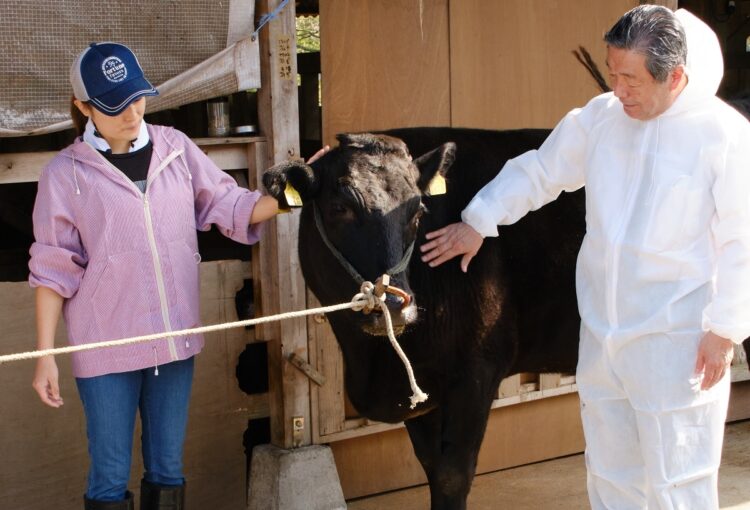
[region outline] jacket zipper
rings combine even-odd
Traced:
[[[165,332],[172,331],[164,282],[153,226],[147,192],[151,183],[168,164],[181,155],[183,151],[181,150],[171,152],[157,167],[154,171],[147,179],[145,191],[143,192],[118,168],[101,155],[96,149],[92,147],[95,153],[111,168],[122,176],[125,180],[142,198],[146,226],[156,277],[161,311],[165,327]],[[178,358],[173,337],[167,338],[171,361],[176,361]]]
[[[160,258],[157,250],[150,209],[147,193],[143,193],[144,212],[147,230],[157,281],[157,286],[161,307],[162,316],[165,324],[166,331],[172,331],[171,321],[169,315],[165,288],[161,269]],[[172,362],[178,360],[173,337],[168,337],[168,344]]]
[[[608,272],[611,276],[611,280],[608,284],[606,300],[607,313],[610,326],[610,330],[607,336],[608,340],[612,335],[612,331],[619,327],[619,316],[616,305],[617,297],[617,290],[619,282],[619,271],[621,248],[618,247],[622,238],[624,237],[627,226],[630,222],[636,198],[638,194],[643,178],[644,169],[639,165],[633,170],[636,172],[634,186],[630,187],[625,206],[625,213],[621,216],[621,220],[615,236],[612,241],[612,245],[609,249],[610,252],[608,258],[610,262],[611,268]],[[652,129],[650,124],[643,136],[641,155],[649,139],[647,135]]]

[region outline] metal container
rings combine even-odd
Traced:
[[[241,125],[235,127],[231,129],[231,134],[238,136],[249,136],[254,134],[258,131],[255,125]]]

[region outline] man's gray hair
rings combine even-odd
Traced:
[[[686,64],[687,50],[686,36],[683,27],[672,11],[665,7],[653,5],[641,5],[632,9],[622,16],[604,36],[604,41],[611,47],[633,51],[646,57],[646,67],[657,82],[664,82],[667,78],[668,74],[678,66]]]

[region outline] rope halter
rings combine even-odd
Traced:
[[[316,227],[324,243],[334,257],[355,281],[361,286],[366,283],[364,278],[360,274],[333,244],[326,234],[319,209],[316,203],[313,203],[314,218]],[[382,278],[397,275],[403,273],[407,268],[410,262],[416,240],[415,238],[410,244],[404,253],[400,261],[394,266],[386,271]],[[387,281],[385,284],[386,288],[385,292],[401,297],[403,301],[402,309],[406,308],[411,302],[411,297],[404,291],[396,287],[390,287]],[[375,307],[371,307],[364,313],[368,313]]]

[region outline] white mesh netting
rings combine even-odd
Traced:
[[[35,0],[19,1],[3,0],[0,6],[0,136],[17,136],[50,132],[69,127],[69,105],[72,92],[69,82],[69,69],[74,59],[90,42],[115,41],[128,45],[136,53],[148,79],[159,89],[161,96],[150,99],[148,110],[154,111],[260,86],[257,43],[250,40],[254,14],[254,0],[171,0]]]

